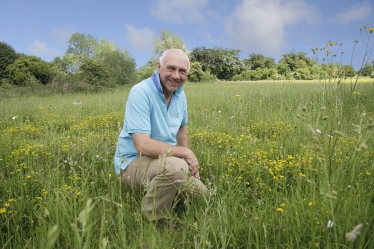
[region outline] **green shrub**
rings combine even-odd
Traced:
[[[295,79],[302,80],[311,80],[312,78],[312,76],[310,70],[307,68],[298,68],[295,73],[294,76]]]
[[[203,76],[201,80],[202,81],[204,82],[213,81],[217,79],[215,75],[214,75],[208,70],[206,71],[205,71]]]
[[[85,58],[80,66],[81,74],[83,77],[83,81],[92,86],[99,87],[108,86],[112,83],[110,81],[111,79],[110,74],[108,70],[104,64],[100,60],[96,60],[92,58]]]
[[[32,87],[34,87],[41,84],[41,82],[33,75],[32,74],[28,74],[26,77],[25,82],[25,86]]]
[[[9,77],[15,85],[19,85],[21,86],[26,84],[26,81],[30,74],[32,75],[39,81],[44,85],[48,83],[51,77],[52,67],[50,63],[46,62],[35,56],[21,55],[15,62],[7,67],[6,71]]]
[[[5,78],[4,79],[0,79],[0,91],[8,90],[9,89],[13,88],[13,86],[10,80]]]
[[[102,61],[110,75],[110,77],[114,84],[124,85],[128,84],[132,84],[137,81],[136,64],[135,60],[126,50],[112,49],[107,48],[102,50],[96,57],[91,58]]]
[[[200,63],[196,61],[194,62],[192,62],[190,66],[190,70],[188,74],[188,81],[193,82],[197,82],[202,81],[202,79],[204,76],[204,72]]]
[[[154,67],[146,65],[147,66],[140,67],[138,70],[138,81],[141,81],[148,78],[152,76],[152,75],[156,69],[156,67]]]

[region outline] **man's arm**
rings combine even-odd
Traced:
[[[137,153],[146,156],[153,157],[157,157],[162,154],[170,155],[169,152],[171,152],[171,155],[177,157],[185,159],[191,170],[190,174],[196,177],[198,176],[198,169],[199,163],[197,158],[193,152],[189,148],[184,145],[188,145],[188,143],[186,127],[184,128],[181,127],[177,134],[177,138],[178,144],[177,146],[173,146],[159,141],[154,139],[151,139],[149,134],[142,134],[136,133],[132,134],[132,136]]]
[[[181,126],[178,131],[177,136],[176,134],[177,144],[180,146],[187,147],[187,148],[189,147],[188,140],[187,130],[187,126]]]

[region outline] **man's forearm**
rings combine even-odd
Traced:
[[[186,147],[184,146],[185,144],[174,146],[168,144],[157,140],[151,139],[148,134],[132,134],[133,138],[136,149],[139,154],[146,156],[153,157],[157,157],[162,154],[172,155],[173,156],[183,158],[189,157],[192,152]],[[188,146],[188,141],[187,144]]]
[[[187,126],[181,126],[179,130],[178,131],[177,136],[176,134],[177,144],[180,146],[187,147],[187,148],[189,147],[188,140],[187,130]]]

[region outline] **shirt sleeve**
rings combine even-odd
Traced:
[[[126,120],[127,132],[130,134],[136,133],[149,134],[151,133],[151,128],[150,115],[151,111],[150,100],[144,92],[136,90],[132,90],[134,91],[130,91],[126,105],[126,110],[125,114],[126,116]]]
[[[185,94],[183,94],[184,100],[184,114],[183,119],[181,125],[182,126],[186,126],[188,122],[188,113],[187,100]]]

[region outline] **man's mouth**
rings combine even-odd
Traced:
[[[173,81],[169,80],[169,83],[172,85],[178,85],[178,82]]]

